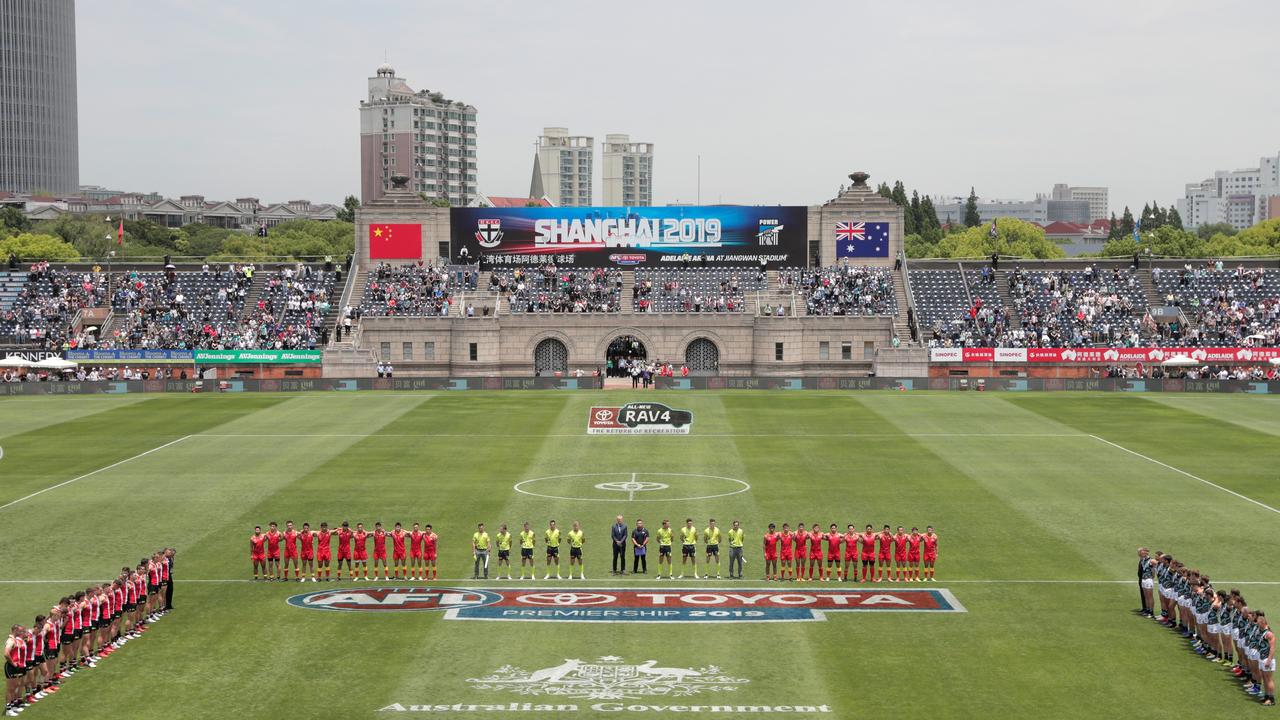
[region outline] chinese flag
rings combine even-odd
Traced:
[[[369,229],[369,259],[422,259],[422,241],[421,224],[370,224]]]

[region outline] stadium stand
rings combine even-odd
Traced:
[[[115,319],[97,343],[100,348],[159,349],[224,349],[257,347],[243,336],[239,321],[246,294],[253,281],[254,267],[230,265],[225,269],[207,269],[197,272],[149,272],[129,271],[116,278],[112,287],[111,306]]]
[[[619,312],[621,304],[622,272],[617,270],[600,268],[588,270],[562,270],[553,265],[546,265],[538,268],[493,270],[489,287],[505,299],[511,313],[564,313]]]
[[[384,262],[371,269],[358,311],[358,315],[379,316],[448,316],[452,303],[453,282],[454,274],[446,267],[436,267],[422,264],[395,266]]]
[[[1197,267],[1187,264],[1181,268],[1152,270],[1152,278],[1156,291],[1165,304],[1179,308],[1188,321],[1185,330],[1177,326],[1161,340],[1164,344],[1194,346],[1275,346],[1280,339],[1280,272],[1254,268],[1238,267],[1234,270],[1223,270],[1212,267]]]
[[[1013,270],[1009,277],[1012,297],[1022,318],[1022,325],[1028,347],[1083,347],[1093,345],[1139,345],[1141,336],[1140,320],[1145,310],[1147,297],[1134,270],[1116,267],[1106,270],[1092,264],[1078,270]]]
[[[643,268],[635,271],[632,305],[634,312],[686,313],[709,312],[743,312],[746,307],[745,293],[767,290],[767,274],[763,270],[721,267],[692,269]]]
[[[70,336],[70,323],[79,309],[105,304],[107,295],[106,278],[103,274],[84,270],[52,269],[47,262],[34,263],[26,273],[11,273],[5,285],[10,292],[19,277],[22,283],[10,307],[0,315],[0,336],[18,344],[32,344],[47,348],[59,348],[73,340]]]
[[[891,270],[887,268],[843,265],[818,269],[794,268],[779,270],[780,289],[795,290],[805,300],[806,315],[896,315],[898,311]]]
[[[305,265],[280,269],[270,274],[257,301],[237,328],[233,347],[242,348],[299,349],[315,349],[321,342],[326,320],[332,305],[331,299],[336,281],[335,273]]]

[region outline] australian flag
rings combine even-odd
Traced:
[[[889,223],[881,222],[835,222],[836,258],[864,258],[889,256]]]

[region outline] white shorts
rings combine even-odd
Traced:
[[[1141,587],[1144,589],[1152,589],[1154,584],[1152,578],[1141,579]]]
[[[1166,599],[1170,599],[1169,589],[1163,586],[1159,588],[1159,592],[1160,596]]]
[[[1208,632],[1215,635],[1220,634],[1220,626],[1217,624],[1209,624],[1208,627]]]
[[[1206,624],[1207,620],[1207,613],[1197,613],[1195,616],[1197,623],[1202,625]]]
[[[1260,660],[1260,669],[1264,672],[1274,672],[1276,667],[1276,658],[1272,658],[1268,660]]]
[[[1246,657],[1257,662],[1260,658],[1258,651],[1254,648],[1251,647],[1246,649]]]

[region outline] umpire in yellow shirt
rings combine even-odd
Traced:
[[[483,579],[488,579],[488,570],[491,541],[490,537],[486,531],[484,523],[479,523],[476,531],[473,535],[472,542],[474,563],[472,579],[480,579],[480,575],[483,568]]]
[[[738,520],[734,520],[731,527],[727,532],[729,547],[729,579],[743,579],[743,560],[744,532]]]

